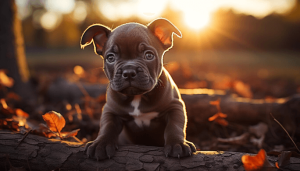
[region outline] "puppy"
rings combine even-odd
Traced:
[[[173,32],[179,37],[181,37],[181,33],[172,23],[165,19],[156,19],[146,26],[136,23],[128,23],[120,26],[112,30],[104,25],[96,24],[92,25],[85,30],[81,38],[81,47],[83,48],[93,42],[95,53],[102,56],[104,61],[104,71],[110,82],[107,89],[106,103],[104,106],[100,121],[100,130],[97,138],[86,146],[87,154],[89,157],[101,160],[112,157],[115,153],[118,145],[134,144],[154,146],[164,146],[164,152],[166,156],[177,157],[179,158],[189,156],[196,151],[194,144],[186,140],[185,134],[187,119],[184,102],[182,100],[180,94],[176,85],[167,71],[163,66],[163,54],[173,46]]]

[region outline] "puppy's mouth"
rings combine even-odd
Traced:
[[[120,91],[122,94],[131,95],[138,95],[143,94],[147,91],[134,87],[130,86],[131,87],[128,87]]]
[[[115,91],[119,92],[123,94],[130,95],[137,95],[144,94],[150,91],[154,88],[155,82],[151,77],[147,76],[139,76],[135,79],[134,80],[130,80],[119,78],[118,76],[114,76],[116,77],[110,83],[110,87]]]
[[[137,95],[144,94],[152,90],[153,88],[153,80],[149,78],[150,79],[144,80],[133,80],[135,81],[129,80],[115,80],[112,82],[111,83],[111,88],[116,91],[126,95]]]

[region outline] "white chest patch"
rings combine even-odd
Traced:
[[[141,100],[141,95],[136,95],[131,103],[131,104],[134,108],[133,112],[129,112],[130,115],[134,117],[134,120],[136,124],[140,127],[144,126],[148,126],[150,125],[150,121],[154,118],[157,117],[158,113],[159,112],[154,112],[142,113],[138,108],[140,104]]]

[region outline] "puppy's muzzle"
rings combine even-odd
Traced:
[[[142,67],[137,65],[128,64],[120,67],[117,71],[115,75],[112,88],[117,91],[119,91],[125,94],[136,94],[136,93],[140,94],[146,91],[149,91],[153,86],[154,81],[151,79],[149,74],[146,69],[142,69]]]

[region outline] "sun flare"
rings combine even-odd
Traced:
[[[198,30],[202,29],[208,26],[210,22],[210,15],[206,13],[200,14],[194,13],[194,14],[190,12],[186,12],[184,16],[184,20],[187,26],[193,29]]]

